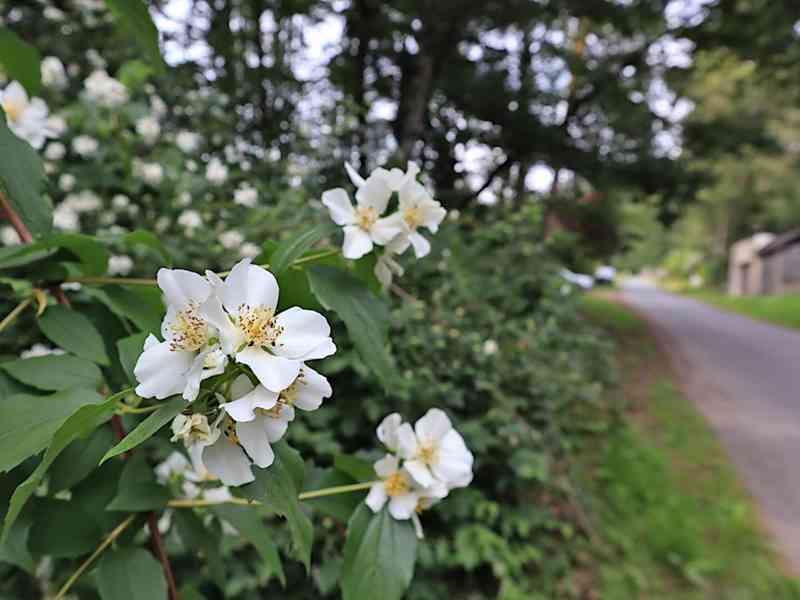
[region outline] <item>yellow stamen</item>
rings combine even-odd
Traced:
[[[434,444],[424,444],[420,446],[418,452],[418,456],[425,464],[430,465],[437,461],[438,450]]]
[[[377,211],[372,207],[360,207],[356,209],[357,216],[356,217],[356,223],[362,230],[369,230],[376,221],[377,221],[378,217]]]
[[[4,100],[2,104],[3,109],[9,121],[13,123],[20,119],[24,111],[25,107],[24,103],[18,102],[16,103],[9,100]]]
[[[411,487],[407,477],[401,472],[396,472],[385,480],[384,484],[387,495],[391,497],[402,495],[407,493],[410,491]]]
[[[405,221],[409,228],[414,229],[418,227],[422,224],[423,218],[420,210],[417,206],[412,206],[407,208],[403,210],[403,217]]]
[[[277,339],[283,332],[283,327],[277,325],[273,309],[264,306],[260,306],[252,308],[246,305],[242,305],[239,309],[239,327],[248,343],[248,344],[261,347],[269,346],[273,347],[277,345]]]
[[[231,443],[235,445],[239,445],[240,440],[236,431],[235,423],[230,417],[226,417],[223,426],[222,431],[226,438]]]
[[[190,304],[183,310],[176,313],[175,320],[170,328],[173,334],[170,343],[171,350],[196,351],[203,347],[208,340],[208,327],[204,319],[198,315],[198,306],[195,304]]]

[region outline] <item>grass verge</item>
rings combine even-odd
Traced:
[[[582,479],[592,503],[588,508],[596,521],[597,535],[603,542],[598,552],[597,576],[598,598],[614,600],[685,600],[718,599],[723,600],[800,599],[800,584],[785,574],[759,523],[753,503],[739,481],[726,454],[700,413],[675,385],[673,372],[644,324],[634,313],[606,297],[587,296],[584,301],[584,315],[616,339],[622,384],[618,390],[622,416],[600,448],[596,449]]]
[[[707,290],[694,290],[682,292],[685,296],[714,305],[719,308],[742,314],[749,317],[788,327],[800,329],[800,295],[764,296],[751,296],[737,297],[729,296],[719,291],[706,289]]]

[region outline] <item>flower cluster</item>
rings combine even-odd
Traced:
[[[336,348],[330,336],[330,327],[324,316],[316,312],[295,307],[276,313],[280,291],[276,279],[270,272],[244,259],[237,264],[225,279],[209,271],[203,276],[189,271],[160,269],[157,279],[168,306],[161,330],[163,341],[150,334],[134,369],[138,383],[136,392],[140,397],[163,399],[180,393],[190,405],[172,423],[173,441],[183,441],[197,469],[201,465],[227,485],[240,485],[254,480],[250,465],[266,468],[272,464],[274,455],[270,445],[281,438],[295,415],[295,409],[314,410],[333,393],[327,379],[307,365],[306,361],[325,358],[335,353]],[[209,386],[202,388],[204,380],[209,380]]]
[[[49,111],[45,102],[39,98],[30,98],[21,84],[16,81],[11,81],[0,93],[0,104],[6,116],[6,120],[9,128],[15,135],[26,141],[35,149],[42,149],[47,138],[56,137],[57,134],[48,118]]]
[[[354,207],[345,189],[339,188],[331,189],[322,194],[322,203],[328,208],[332,221],[344,228],[343,257],[355,260],[367,255],[378,245],[384,249],[378,257],[374,271],[376,276],[385,288],[389,287],[394,275],[403,275],[403,269],[394,257],[402,254],[412,245],[416,258],[422,258],[430,252],[430,242],[419,232],[423,227],[435,234],[446,215],[446,211],[417,180],[420,168],[413,162],[408,164],[407,170],[377,168],[365,180],[347,163],[346,170],[352,182],[357,188]],[[383,216],[394,193],[398,195],[398,206],[395,212],[387,216]]]
[[[387,502],[390,514],[397,520],[412,519],[418,536],[422,538],[422,530],[418,515],[440,500],[446,497],[451,489],[468,486],[472,479],[473,457],[460,434],[455,430],[446,414],[436,407],[430,410],[412,426],[404,422],[399,414],[393,413],[385,417],[377,429],[377,437],[390,452],[374,463],[374,469],[380,480],[372,486],[365,502],[373,512],[379,512]]]

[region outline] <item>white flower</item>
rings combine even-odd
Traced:
[[[146,143],[151,144],[157,140],[160,134],[161,130],[158,120],[152,116],[146,116],[139,119],[136,123],[136,131],[143,138]]]
[[[65,354],[65,351],[59,348],[52,348],[40,343],[36,343],[30,348],[21,352],[20,357],[24,359],[52,355],[58,355]]]
[[[112,199],[111,203],[113,208],[120,210],[127,208],[130,204],[130,201],[128,197],[122,194],[116,194]]]
[[[111,77],[104,70],[98,69],[93,72],[86,80],[84,84],[87,96],[89,100],[103,106],[112,108],[121,106],[128,101],[128,92],[126,88],[122,83]]]
[[[21,240],[16,230],[12,226],[7,225],[0,227],[0,240],[4,246],[8,246],[20,244]]]
[[[75,194],[71,194],[66,197],[63,205],[67,206],[78,213],[92,212],[97,210],[102,207],[102,201],[99,196],[90,190],[84,190]]]
[[[207,417],[202,414],[194,413],[190,415],[179,414],[173,420],[171,427],[173,434],[171,441],[182,441],[187,447],[195,443],[206,444],[214,443],[220,431],[212,426],[208,421]]]
[[[133,260],[128,255],[115,255],[110,257],[108,265],[108,275],[119,275],[124,276],[130,273],[133,268],[134,264]]]
[[[62,205],[57,206],[53,212],[53,224],[57,229],[74,232],[79,231],[80,225],[79,214],[71,207],[65,203],[60,204]]]
[[[251,242],[246,242],[240,247],[239,252],[240,256],[244,258],[253,258],[257,256],[261,253],[261,248],[257,245]]]
[[[374,273],[376,277],[380,282],[384,290],[388,289],[391,285],[394,276],[401,277],[404,273],[404,268],[395,260],[394,256],[401,253],[407,246],[403,236],[398,234],[394,239],[387,244],[385,250],[377,259],[374,269]]]
[[[314,311],[293,307],[275,315],[280,290],[275,277],[263,268],[250,264],[250,259],[242,259],[231,271],[224,282],[214,273],[205,273],[216,289],[216,297],[206,305],[205,313],[209,321],[219,329],[225,353],[235,356],[236,361],[250,367],[262,385],[273,392],[279,392],[290,386],[299,375],[304,361],[324,358],[334,353],[336,348],[330,337],[330,327],[324,316]]]
[[[218,158],[214,157],[207,165],[205,174],[206,178],[210,183],[217,184],[222,184],[227,180],[228,174],[228,169]]]
[[[156,117],[163,117],[168,113],[168,108],[166,104],[162,98],[158,96],[154,95],[150,97],[150,106],[153,113]]]
[[[139,161],[134,162],[134,173],[141,177],[148,185],[157,186],[162,182],[164,175],[164,171],[162,165],[158,163],[147,163]]]
[[[439,225],[445,218],[447,211],[436,201],[430,195],[424,186],[417,182],[414,177],[409,177],[405,183],[399,190],[399,209],[398,213],[401,217],[405,229],[404,236],[413,247],[416,258],[422,258],[430,252],[430,242],[418,232],[418,228],[425,227],[433,233],[437,233]]]
[[[176,144],[184,153],[193,153],[198,149],[200,142],[200,136],[195,133],[183,130],[177,133],[175,140]]]
[[[61,160],[65,156],[66,152],[66,148],[62,143],[58,142],[52,142],[47,145],[45,150],[44,155],[47,160],[54,161]]]
[[[202,216],[196,211],[191,209],[182,211],[177,220],[177,223],[181,226],[187,229],[193,229],[201,227],[203,223]]]
[[[17,136],[26,141],[35,149],[41,149],[47,137],[54,137],[47,124],[48,108],[42,98],[29,98],[27,93],[20,83],[12,80],[0,94],[0,105],[5,113],[9,129]]]
[[[209,472],[198,458],[198,452],[194,451],[191,462],[181,453],[176,451],[168,456],[166,460],[156,466],[154,470],[156,475],[157,481],[163,485],[176,480],[181,483],[183,497],[191,499],[198,498],[204,499],[214,502],[225,502],[232,497],[230,491],[226,486],[202,487],[198,485],[213,482],[219,483],[218,478]]]
[[[231,230],[223,233],[219,236],[220,242],[224,248],[228,249],[232,249],[237,247],[241,245],[244,241],[244,237],[242,233],[235,230]]]
[[[347,193],[342,187],[326,191],[322,194],[322,202],[329,210],[332,220],[344,229],[343,256],[349,259],[358,259],[372,251],[374,245],[384,245],[390,242],[394,237],[403,232],[403,228],[397,218],[381,218],[387,207],[393,190],[384,174],[385,170],[380,169],[373,172],[367,180],[361,180],[355,173],[356,181],[361,182],[356,193],[356,208],[352,205]],[[347,165],[349,173],[352,168]]]
[[[400,414],[396,413],[391,413],[384,418],[376,430],[377,437],[389,451],[396,452],[398,448],[398,437],[397,433],[399,428],[402,424],[402,418]]]
[[[497,353],[499,346],[495,340],[489,339],[484,342],[482,349],[483,353],[488,356],[491,356]]]
[[[171,222],[170,218],[164,215],[163,215],[157,219],[155,223],[154,227],[157,232],[162,233],[169,229]]]
[[[198,394],[201,380],[222,373],[227,363],[227,358],[220,350],[216,343],[218,335],[202,314],[201,307],[213,293],[208,281],[198,274],[183,270],[173,270],[161,268],[157,276],[158,284],[165,296],[168,309],[160,330],[165,341],[161,342],[151,334],[145,342],[144,349],[135,366],[134,373],[139,384],[135,390],[138,395],[145,398],[154,397],[161,399],[180,393],[188,401],[194,400]]]
[[[67,129],[67,125],[66,120],[62,117],[58,115],[51,115],[47,120],[47,128],[50,134],[50,137],[59,137],[65,133]]]
[[[90,136],[86,135],[79,135],[72,140],[71,146],[73,151],[80,156],[85,157],[92,155],[99,149],[99,142]]]
[[[420,491],[419,487],[406,469],[400,467],[398,458],[392,454],[388,454],[374,463],[374,469],[381,481],[374,483],[371,487],[365,502],[373,512],[379,512],[388,501],[388,509],[392,517],[398,520],[409,520],[416,511],[420,498]]]
[[[68,82],[65,69],[63,64],[58,57],[48,56],[43,59],[41,63],[41,71],[42,83],[46,86],[58,89],[62,89],[66,86]]]
[[[255,188],[242,183],[242,185],[234,191],[234,202],[245,207],[252,208],[256,206],[258,199],[258,193]]]
[[[430,410],[418,420],[413,429],[410,424],[404,423],[397,429],[398,445],[398,454],[405,460],[404,467],[419,485],[426,488],[438,482],[450,488],[467,486],[472,478],[473,456],[467,448],[461,435],[454,429],[448,417],[442,410],[435,408]]]
[[[69,173],[64,173],[59,177],[58,184],[60,190],[64,192],[70,192],[74,187],[77,181],[76,177]]]

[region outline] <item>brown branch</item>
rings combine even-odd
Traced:
[[[11,205],[7,197],[0,190],[0,206],[8,219],[16,231],[23,243],[29,243],[33,241],[33,236],[28,228]]]

